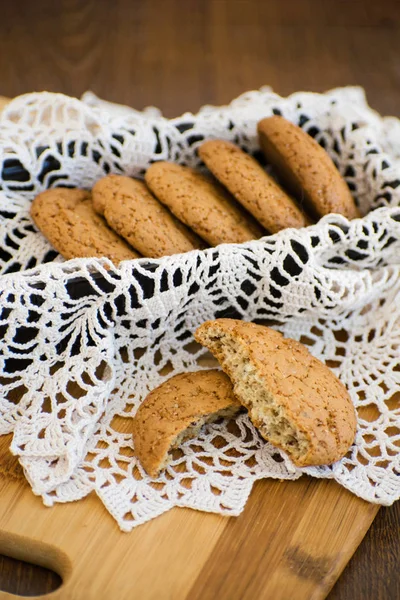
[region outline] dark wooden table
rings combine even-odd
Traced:
[[[62,0],[19,0],[0,0],[0,94],[12,97],[25,92],[47,90],[78,96],[88,89],[107,99],[131,105],[139,109],[147,105],[156,105],[169,117],[187,110],[195,111],[204,103],[223,104],[243,92],[267,84],[283,95],[299,90],[322,91],[337,86],[356,84],[364,87],[371,105],[382,113],[400,116],[400,0]],[[400,556],[400,503],[390,508],[382,508],[372,527],[330,595],[329,600],[395,600],[400,598],[400,576],[398,567]],[[57,585],[57,576],[4,557],[0,557],[0,589],[27,595],[48,592]]]

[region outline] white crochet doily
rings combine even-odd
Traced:
[[[333,479],[370,502],[390,504],[400,496],[400,359],[400,123],[396,118],[384,119],[367,107],[362,90],[348,87],[324,94],[298,93],[284,99],[266,89],[243,95],[226,108],[205,107],[198,113],[167,120],[155,108],[142,112],[103,103],[90,94],[81,101],[49,93],[25,95],[11,102],[0,119],[0,254],[1,266],[0,289],[0,434],[13,433],[11,451],[17,455],[35,494],[41,495],[46,505],[80,499],[94,490],[124,532],[178,505],[229,515],[241,513],[255,480],[266,477],[296,479],[303,473]],[[123,261],[118,269],[107,260],[85,259],[64,262],[32,224],[29,214],[30,200],[45,188],[63,185],[88,187],[109,171],[141,177],[152,160],[170,160],[198,167],[197,146],[206,137],[230,139],[258,156],[256,122],[273,113],[279,113],[302,127],[329,151],[351,189],[365,218],[349,222],[336,214],[323,218],[317,225],[301,230],[287,230],[255,242],[219,247],[156,260]],[[205,351],[193,342],[192,331],[206,319],[223,316],[266,322],[309,345],[312,352],[333,368],[347,387],[358,410],[358,430],[355,445],[343,460],[329,467],[300,469],[259,437],[246,416],[206,426],[197,439],[185,442],[159,480],[150,480],[135,459],[129,421],[147,392],[174,374],[210,366]]]

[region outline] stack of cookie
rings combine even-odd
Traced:
[[[156,161],[146,172],[144,182],[120,175],[109,175],[98,181],[90,192],[77,189],[56,188],[40,194],[32,203],[31,213],[35,223],[57,250],[67,259],[78,257],[107,257],[115,263],[140,256],[155,258],[226,243],[243,243],[283,229],[305,227],[328,213],[339,213],[350,219],[359,215],[347,186],[327,153],[307,133],[281,117],[274,116],[262,120],[258,125],[260,146],[274,173],[274,178],[252,157],[230,142],[219,140],[207,140],[199,146],[199,154],[209,171],[208,175],[174,163]],[[266,327],[227,319],[221,319],[201,325],[194,337],[215,355],[225,373],[216,370],[182,374],[172,378],[151,393],[138,410],[133,423],[135,451],[143,466],[151,476],[156,476],[168,462],[172,451],[185,440],[196,436],[203,424],[247,408],[251,420],[264,438],[285,451],[297,466],[328,464],[342,458],[353,441],[356,427],[355,413],[347,391],[328,368],[312,356],[304,346]]]
[[[65,188],[47,190],[36,197],[32,203],[31,214],[37,226],[59,253],[67,259],[81,257],[107,257],[117,264],[121,261],[141,256],[156,258],[225,243],[239,243],[260,238],[268,232],[275,233],[286,228],[307,226],[325,214],[339,213],[350,219],[358,216],[358,212],[348,188],[329,156],[308,134],[282,117],[274,116],[262,120],[258,125],[260,145],[279,182],[267,173],[257,161],[232,143],[221,140],[208,140],[199,147],[199,155],[211,173],[205,175],[190,168],[167,162],[157,162],[151,165],[145,175],[145,183],[125,176],[109,175],[98,181],[90,192]]]

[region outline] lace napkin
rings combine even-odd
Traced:
[[[400,297],[400,120],[381,117],[368,107],[361,88],[336,89],[325,94],[297,93],[282,99],[268,88],[244,94],[226,107],[205,107],[197,113],[166,120],[154,107],[142,112],[105,103],[89,93],[80,101],[57,94],[41,93],[22,96],[9,103],[0,118],[0,381],[0,434],[13,433],[11,451],[18,456],[32,489],[47,505],[78,500],[94,490],[124,532],[178,505],[232,516],[241,513],[255,480],[262,478],[296,479],[303,474],[333,479],[367,501],[389,505],[400,496],[400,397],[399,393]],[[105,259],[78,259],[65,262],[39,233],[28,214],[32,197],[46,188],[66,185],[90,188],[96,180],[110,171],[140,178],[153,160],[169,160],[198,167],[196,149],[203,139],[213,137],[234,141],[253,154],[259,153],[255,126],[262,117],[278,113],[298,124],[326,148],[349,185],[364,217],[351,222],[334,214],[303,230],[286,230],[253,242],[219,247],[155,260],[144,259],[122,262],[118,268]],[[204,320],[224,316],[264,322],[309,345],[312,353],[326,362],[346,385],[358,412],[358,432],[353,448],[343,460],[326,467],[298,469],[283,454],[261,439],[246,416],[205,426],[197,439],[185,442],[158,480],[149,479],[135,459],[129,421],[148,392],[173,374],[209,367],[209,355],[193,341],[192,333]]]

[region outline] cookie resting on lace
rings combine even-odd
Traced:
[[[241,150],[238,146],[223,140],[209,140],[202,143],[199,149],[199,155],[213,174],[252,215],[271,233],[275,233],[287,227],[302,227],[312,223],[296,203],[261,166],[254,158]]]
[[[273,116],[261,120],[257,126],[261,148],[267,160],[276,169],[282,180],[296,197],[304,199],[305,206],[315,215],[322,216],[331,213],[339,213],[350,219],[358,217],[359,213],[355,205],[349,189],[326,151],[299,127],[280,116]]]
[[[56,188],[41,193],[33,200],[31,208],[31,215],[35,223],[56,250],[60,252],[66,259],[86,257],[107,257],[117,264],[122,260],[128,260],[139,257],[138,253],[133,249],[108,226],[104,219],[94,211],[90,193],[80,189]]]
[[[138,180],[118,175],[109,175],[97,181],[92,190],[93,204],[96,211],[104,216],[109,226],[120,235],[134,248],[146,257],[157,258],[163,256],[186,252],[198,248],[204,247],[202,241],[171,214],[150,192],[144,183]]]
[[[354,440],[357,424],[354,408],[346,388],[326,365],[313,356],[304,345],[293,339],[284,338],[279,332],[261,325],[230,319],[219,319],[205,323],[196,330],[195,338],[213,353],[234,384],[234,393],[249,413],[250,419],[265,439],[286,452],[296,466],[300,467],[330,464],[342,458],[348,451]]]
[[[238,205],[217,182],[194,170],[176,164],[164,162],[157,162],[150,166],[145,175],[146,182],[158,199],[170,209],[173,214],[210,244],[214,246],[223,243],[238,243],[262,237],[263,231],[259,224]]]
[[[136,455],[149,475],[155,477],[167,464],[172,459],[171,452],[185,441],[197,437],[202,426],[224,417],[228,418],[232,417],[240,411],[241,405],[234,395],[232,385],[227,375],[217,370],[209,370],[177,375],[169,379],[151,392],[141,405],[133,420],[133,440]]]

